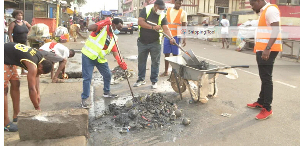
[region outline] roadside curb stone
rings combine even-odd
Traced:
[[[88,110],[84,109],[67,109],[65,110],[41,112],[43,111],[28,111],[20,113],[18,117],[18,124],[20,140],[22,141],[27,140],[35,140],[54,139],[72,136],[87,136],[88,130]]]

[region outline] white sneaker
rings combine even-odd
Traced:
[[[147,83],[144,81],[140,81],[138,80],[133,86],[133,87],[137,87],[141,85],[145,85]]]
[[[154,83],[153,81],[151,88],[152,86],[152,89],[157,89],[157,83]]]

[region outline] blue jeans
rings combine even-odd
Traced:
[[[147,59],[150,52],[151,60],[151,74],[150,79],[152,83],[156,83],[158,80],[159,69],[161,52],[161,44],[157,41],[153,43],[147,44],[145,44],[141,43],[138,39],[137,43],[138,47],[138,80],[140,81],[144,81],[145,79],[146,69]]]
[[[90,87],[93,71],[95,65],[102,76],[103,76],[104,86],[103,91],[104,89],[104,93],[109,93],[110,91],[110,87],[111,77],[112,75],[107,62],[105,63],[99,63],[96,58],[96,60],[92,60],[83,54],[82,55],[82,68],[83,86],[83,92],[81,95],[82,99],[87,99],[90,95]]]

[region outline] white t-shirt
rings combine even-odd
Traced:
[[[173,8],[170,10],[170,19],[172,23],[175,19],[179,11],[180,10],[177,10]],[[183,22],[187,22],[187,15],[186,11],[183,10],[181,14],[181,18],[180,21]]]
[[[230,24],[229,20],[226,19],[222,19],[220,23],[222,24],[221,33],[222,34],[228,34],[228,29],[230,25]]]
[[[280,14],[278,9],[274,6],[270,6],[267,10],[265,14],[265,18],[267,22],[266,22],[268,27],[269,26],[271,26],[269,25],[275,22],[280,22]],[[261,14],[270,4],[271,3],[267,3],[260,11],[260,15],[261,15]],[[259,15],[259,19],[258,19],[259,21],[260,17]]]
[[[49,43],[46,43],[42,46],[39,48],[42,50],[50,52],[52,51],[53,52],[57,55],[65,59],[67,59],[69,56],[69,49],[63,45],[59,43],[58,43],[54,46],[55,47],[51,49],[49,48],[51,43],[52,42],[47,42]]]

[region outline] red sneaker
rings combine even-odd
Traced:
[[[253,102],[255,103],[247,104],[247,107],[252,108],[263,108],[263,106],[257,102]]]
[[[267,119],[269,117],[273,114],[272,110],[268,111],[264,108],[263,108],[260,113],[256,116],[256,119],[261,120]]]

